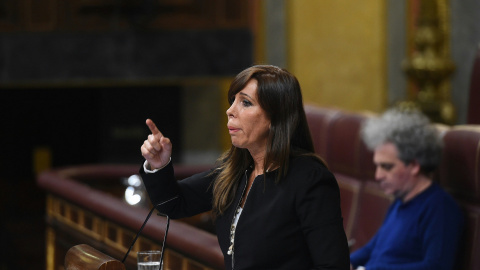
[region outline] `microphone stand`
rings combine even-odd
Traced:
[[[124,263],[134,244],[138,238],[140,234],[156,207],[160,206],[177,198],[179,197],[177,196],[157,204],[153,206],[140,229],[137,233],[122,261],[122,263]],[[162,245],[162,249],[160,261],[160,267],[162,266],[165,246],[168,232],[170,219],[168,215],[160,213],[158,213],[158,215],[163,216],[167,218],[167,223],[163,241]]]

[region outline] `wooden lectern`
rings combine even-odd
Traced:
[[[125,265],[121,262],[99,251],[88,245],[84,244],[80,244],[72,247],[68,251],[65,258],[65,269],[68,270],[126,270]]]

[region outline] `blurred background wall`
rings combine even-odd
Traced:
[[[297,76],[303,89],[305,103],[341,108],[346,110],[380,112],[396,102],[414,99],[424,90],[415,75],[423,70],[409,63],[416,56],[423,57],[424,49],[415,42],[420,28],[435,29],[440,45],[435,43],[435,59],[443,71],[438,104],[451,104],[451,123],[466,124],[471,70],[480,39],[480,2],[473,0],[455,1],[437,0],[369,0],[359,3],[343,0],[227,0],[122,0],[1,0],[0,5],[0,110],[2,123],[0,133],[0,188],[1,234],[0,269],[44,268],[44,194],[35,185],[35,175],[48,168],[91,163],[142,163],[139,148],[148,133],[144,120],[151,117],[174,144],[174,162],[191,163],[211,163],[230,143],[225,129],[226,91],[233,76],[243,69],[254,64],[272,64],[286,68]],[[436,11],[424,15],[425,6]],[[435,18],[423,24],[421,18]]]

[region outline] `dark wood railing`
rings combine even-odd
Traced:
[[[65,255],[69,248],[78,244],[87,244],[104,253],[118,260],[122,260],[137,232],[142,225],[149,212],[148,208],[130,206],[115,194],[124,188],[120,183],[120,179],[137,173],[139,167],[135,165],[90,165],[51,170],[40,174],[37,180],[38,185],[47,192],[46,215],[47,228],[46,235],[46,270],[58,270],[63,269]],[[223,269],[223,256],[221,252],[215,235],[181,221],[171,220],[164,258],[164,269],[201,270]],[[166,226],[166,218],[156,215],[152,215],[142,232],[125,262],[127,269],[136,269],[136,251],[142,250],[161,249]],[[192,167],[176,166],[176,178],[183,178],[196,172],[204,170],[204,166]]]

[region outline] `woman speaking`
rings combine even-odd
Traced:
[[[315,153],[305,114],[300,86],[297,78],[284,69],[267,65],[259,65],[245,69],[235,77],[228,90],[228,100],[231,105],[226,112],[228,119],[226,126],[231,137],[232,146],[218,160],[213,169],[179,181],[175,180],[171,161],[172,145],[169,139],[163,135],[151,120],[146,121],[151,133],[140,148],[146,161],[140,171],[152,203],[156,204],[178,195],[177,199],[161,206],[158,210],[174,218],[182,218],[212,210],[219,244],[224,255],[225,269],[283,269],[287,270],[320,269],[350,269],[349,250],[343,226],[338,185],[335,178],[321,159]]]

